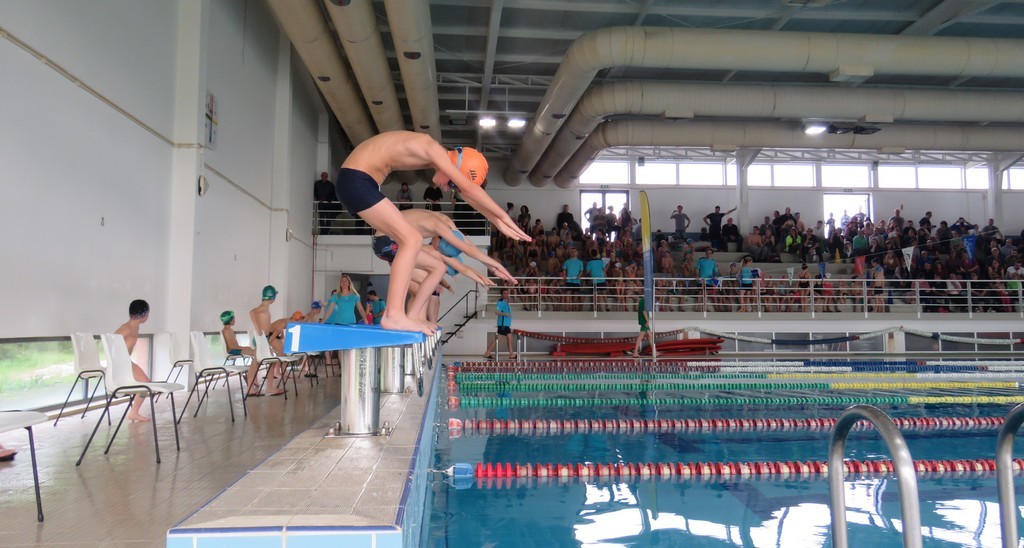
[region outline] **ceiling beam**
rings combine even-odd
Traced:
[[[900,34],[905,35],[915,35],[919,36],[932,35],[950,25],[965,17],[979,13],[993,6],[996,2],[986,1],[943,0],[925,13],[916,21],[907,26]]]
[[[488,105],[496,51],[499,34],[501,17],[504,0],[492,0],[490,15],[488,35],[485,56],[484,67],[480,99],[480,109],[486,110]]]

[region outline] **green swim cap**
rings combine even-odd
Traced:
[[[223,312],[220,316],[220,319],[224,325],[228,324],[236,317],[233,311],[228,310]]]
[[[268,285],[263,288],[262,293],[262,300],[272,300],[276,299],[277,294],[277,290],[272,285]]]

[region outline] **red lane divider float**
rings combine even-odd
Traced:
[[[584,433],[654,433],[700,431],[768,431],[829,430],[834,427],[837,419],[827,418],[785,419],[781,418],[729,419],[569,419],[562,420],[550,419],[501,419],[463,420],[452,418],[448,423],[450,437],[461,437],[462,433],[482,435],[516,435],[521,436]],[[908,417],[892,419],[900,430],[920,431],[925,430],[987,430],[998,429],[1003,423],[1003,417]],[[862,421],[855,424],[853,430],[871,430],[875,427],[870,422]]]
[[[722,371],[721,363],[717,358],[699,366],[691,361],[677,360],[664,360],[659,358],[658,362],[638,362],[634,360],[603,360],[585,361],[575,360],[553,361],[527,361],[523,362],[511,361],[462,361],[459,366],[448,366],[448,370],[453,372],[492,373],[514,372],[523,373],[625,373],[638,372],[707,373],[717,373]],[[659,344],[659,355],[662,348]]]
[[[570,354],[607,354],[611,356],[620,356],[632,351],[634,347],[634,341],[606,340],[597,339],[592,342],[580,343],[558,343],[552,355],[559,356]],[[668,340],[656,342],[659,355],[705,355],[719,352],[724,339],[716,338],[698,338],[696,339]],[[645,349],[644,353],[649,353],[649,349]]]
[[[579,463],[575,464],[545,463],[514,464],[508,463],[476,463],[473,477],[480,478],[657,478],[679,477],[683,478],[782,477],[827,477],[829,471],[827,463],[820,461],[778,461],[774,462],[701,462],[617,463]],[[958,459],[954,460],[914,460],[914,467],[919,476],[982,474],[995,472],[996,466],[994,459]],[[892,474],[895,470],[892,460],[870,460],[866,461],[846,460],[844,464],[844,475],[857,474]],[[1024,467],[1024,459],[1013,459],[1013,472],[1018,475]]]

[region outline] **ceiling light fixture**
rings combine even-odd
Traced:
[[[828,129],[828,125],[821,123],[810,123],[804,125],[804,133],[808,135],[818,135],[824,133]]]
[[[495,127],[497,123],[496,119],[492,117],[487,116],[485,117],[481,117],[478,121],[478,125],[482,128],[491,128]]]
[[[509,128],[516,129],[524,127],[526,124],[526,120],[521,118],[511,118],[507,120],[507,125]]]

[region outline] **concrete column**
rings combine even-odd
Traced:
[[[209,0],[180,3],[178,12],[174,120],[172,139],[175,143],[172,158],[171,188],[169,194],[170,220],[168,258],[172,274],[168,278],[168,292],[165,304],[167,327],[171,332],[188,332],[191,328],[191,305],[192,297],[195,217],[198,183],[204,165],[203,130],[204,126],[206,75],[206,55],[209,15]]]
[[[305,236],[306,231],[299,232],[297,228],[289,226],[290,193],[289,188],[290,184],[310,183],[306,181],[290,181],[291,121],[290,115],[292,99],[291,70],[291,45],[287,36],[282,32],[279,37],[275,92],[274,133],[274,143],[271,196],[269,258],[268,267],[268,283],[278,288],[284,295],[271,308],[273,318],[285,316],[297,303],[307,300],[304,294],[300,300],[287,292],[289,272],[289,229]],[[285,305],[293,302],[292,306]]]
[[[991,153],[987,162],[989,177],[989,185],[985,206],[986,218],[976,222],[983,227],[989,218],[994,219],[996,226],[1001,226],[1004,217],[1003,212],[1003,186],[1006,170],[1021,160],[1024,156],[1016,153]]]
[[[759,154],[761,150],[760,148],[741,148],[736,151],[736,167],[737,171],[736,200],[736,223],[739,227],[741,231],[741,236],[749,232],[751,226],[758,224],[750,217],[749,191],[748,178],[748,169]]]

